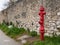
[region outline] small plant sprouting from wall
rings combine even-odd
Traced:
[[[31,30],[30,35],[33,37],[37,36],[37,32],[36,31],[32,31]]]

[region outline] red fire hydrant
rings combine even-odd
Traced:
[[[40,38],[43,42],[44,38],[44,14],[45,16],[46,12],[44,12],[44,7],[42,6],[41,5],[39,14],[40,18],[40,21],[39,22],[40,26],[39,30],[40,34]]]

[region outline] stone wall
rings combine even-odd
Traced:
[[[23,27],[32,31],[33,30],[37,31],[38,33],[39,31],[39,26],[41,25],[38,24],[39,18],[39,14],[38,16],[40,6],[41,4],[41,0],[21,0],[19,1],[19,0],[15,2],[15,0],[14,3],[10,3],[12,4],[8,7],[10,8],[5,9],[7,10],[2,11],[2,15],[6,18],[4,18],[7,22],[11,22],[11,21],[16,25],[14,26]],[[59,1],[53,0],[48,0],[46,1],[44,0],[43,7],[44,5],[46,13],[45,18],[45,35],[52,36],[53,32],[55,35],[55,32],[58,36],[60,33],[60,29],[59,31],[60,25],[60,14]],[[55,4],[56,2],[56,6]],[[58,6],[58,7],[57,8],[57,6]],[[13,1],[13,0],[12,0],[12,1]]]
[[[59,4],[60,0],[47,0],[46,3],[46,10],[45,23],[45,33],[46,31],[45,35],[49,35],[52,36],[52,34],[56,35],[60,35],[60,5],[59,7],[60,2]]]
[[[1,11],[0,14],[0,23],[2,23],[5,18],[5,17],[2,13]]]

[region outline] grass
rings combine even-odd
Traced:
[[[31,43],[27,43],[24,45],[60,45],[60,36],[54,37],[48,37],[46,36],[44,41],[37,40]]]
[[[33,31],[32,32],[28,31],[25,29],[21,27],[22,28],[20,28],[13,26],[10,28],[7,27],[9,26],[4,23],[2,23],[1,25],[0,23],[0,28],[4,33],[12,38],[16,39],[18,37],[24,34],[24,35],[27,34],[34,37],[35,36],[37,36],[37,32]]]
[[[5,24],[4,23],[0,24],[0,29],[4,32],[6,32],[4,33],[12,38],[15,38],[19,35],[21,35],[27,31],[23,28],[18,28],[13,26],[12,28],[7,28],[9,27]]]

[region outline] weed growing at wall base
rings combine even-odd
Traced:
[[[22,28],[19,28],[12,26],[12,28],[8,28],[8,26],[7,25],[3,23],[4,24],[0,24],[0,29],[4,32],[6,32],[4,33],[13,38],[15,38],[19,35],[22,35],[25,31],[26,33],[26,29]]]

